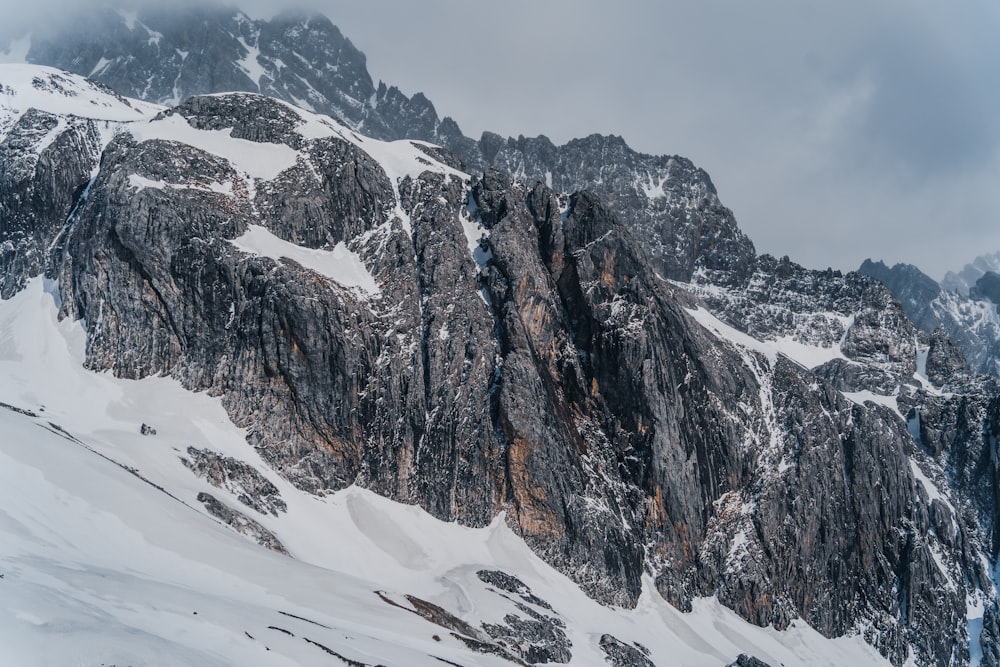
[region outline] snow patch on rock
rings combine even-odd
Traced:
[[[257,225],[249,225],[246,232],[239,237],[230,241],[235,247],[244,252],[271,258],[279,262],[285,258],[290,259],[324,276],[345,287],[358,288],[368,295],[378,295],[380,291],[378,284],[365,266],[359,255],[347,248],[344,242],[340,242],[331,250],[313,249],[299,246],[279,238],[265,228]]]

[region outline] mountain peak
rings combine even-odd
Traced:
[[[971,288],[975,285],[976,281],[988,271],[1000,272],[1000,251],[979,256],[965,266],[958,272],[949,271],[941,282],[943,288],[949,290],[956,291],[963,295],[968,296]]]

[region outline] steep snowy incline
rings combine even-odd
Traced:
[[[0,141],[4,138],[9,130],[23,114],[32,108],[59,116],[74,116],[96,120],[124,122],[147,118],[163,108],[157,105],[121,97],[106,87],[79,76],[53,68],[34,65],[4,64],[0,69]]]
[[[643,644],[655,664],[720,665],[748,652],[771,664],[876,665],[885,662],[858,638],[826,640],[800,622],[784,633],[749,625],[713,600],[696,600],[692,614],[682,614],[663,602],[648,581],[637,609],[631,611],[602,607],[536,557],[499,518],[488,528],[472,529],[439,522],[416,508],[400,505],[356,488],[321,498],[299,492],[267,468],[227,418],[217,399],[184,391],[171,379],[120,380],[82,369],[84,334],[76,323],[56,320],[56,303],[39,279],[11,300],[0,302],[0,537],[0,655],[17,665],[102,664],[157,665],[168,655],[173,665],[318,665],[345,661],[392,666],[512,664],[507,658],[473,651],[478,640],[501,652],[480,627],[480,623],[503,624],[505,615],[532,611],[563,623],[575,666],[603,664],[602,636]],[[212,486],[181,463],[188,447],[207,447],[246,464],[273,483],[287,507],[274,515],[241,506],[238,495]],[[289,550],[291,557],[267,551],[205,515],[197,495],[211,493],[267,526]],[[453,614],[429,614],[447,627],[432,624],[414,612],[433,608],[427,602]],[[503,592],[508,580],[496,572],[512,574],[524,584]],[[148,422],[157,432],[141,435],[139,426]]]

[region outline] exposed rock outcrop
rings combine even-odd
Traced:
[[[614,667],[655,667],[654,663],[648,657],[649,652],[640,645],[633,646],[625,643],[610,634],[604,634],[600,640],[600,647],[605,652],[607,662]]]
[[[287,511],[287,506],[276,487],[253,467],[239,460],[219,455],[211,451],[188,447],[187,452],[189,458],[182,458],[182,462],[197,475],[216,487],[230,492],[243,504],[263,514],[278,516],[278,513]]]
[[[249,537],[262,546],[282,554],[288,553],[283,544],[269,531],[256,521],[237,511],[227,506],[210,494],[202,492],[198,494],[197,500],[203,504],[207,512],[236,531]]]
[[[683,611],[696,596],[715,595],[747,620],[781,629],[800,617],[828,637],[859,633],[897,665],[912,653],[922,665],[968,662],[967,595],[994,603],[990,575],[981,564],[996,512],[995,474],[996,388],[963,375],[942,343],[928,354],[928,368],[948,375],[950,394],[934,393],[917,379],[917,332],[883,285],[859,274],[813,271],[765,255],[743,264],[749,247],[698,172],[678,164],[671,192],[689,192],[691,211],[676,219],[671,238],[705,238],[704,220],[723,235],[706,247],[662,245],[688,284],[672,283],[637,240],[637,230],[588,190],[561,195],[541,181],[526,183],[494,169],[470,178],[434,150],[403,144],[373,144],[343,128],[272,100],[242,94],[196,99],[109,138],[87,188],[68,195],[67,217],[56,226],[26,219],[51,246],[44,269],[57,280],[63,313],[85,323],[88,366],[129,378],[168,373],[192,389],[213,391],[264,459],[295,486],[320,494],[357,484],[465,525],[484,526],[502,511],[527,544],[602,602],[632,607],[648,573],[663,596]],[[570,649],[557,616],[535,609],[532,595],[511,575],[485,573],[482,580],[510,595],[519,611],[486,629],[524,660],[564,660]],[[281,512],[272,487],[221,456],[189,450],[191,467],[259,511]],[[765,346],[786,341],[829,352],[832,359],[809,368]],[[8,260],[2,267],[14,286],[36,269]],[[706,322],[704,304],[741,335]],[[247,150],[266,156],[267,168],[239,160]],[[231,509],[208,496],[209,511],[232,519]],[[881,397],[883,405],[857,397],[865,392]],[[313,257],[339,260],[307,266]]]

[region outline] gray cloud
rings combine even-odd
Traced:
[[[557,142],[593,132],[622,134],[638,151],[687,155],[712,174],[721,196],[762,251],[789,256],[810,266],[854,269],[867,256],[915,263],[937,277],[983,252],[1000,249],[1000,127],[999,9],[987,0],[942,3],[929,0],[852,0],[820,4],[789,0],[673,2],[638,0],[610,3],[587,0],[313,0],[310,6],[327,14],[367,54],[373,75],[412,93],[421,91],[473,136],[487,129],[506,134],[545,134]],[[50,0],[8,13],[8,21],[58,15],[77,5]],[[248,0],[243,9],[256,16],[272,15],[284,5],[264,0]]]

